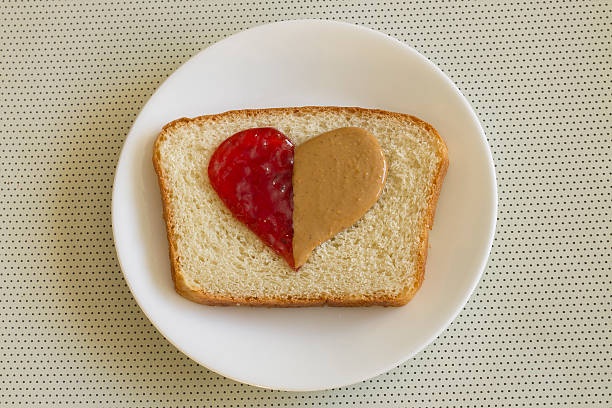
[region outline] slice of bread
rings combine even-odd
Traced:
[[[447,150],[444,142],[432,126],[412,116],[378,110],[348,107],[300,107],[235,111],[189,119],[179,119],[166,125],[155,142],[153,160],[162,195],[173,278],[177,292],[190,300],[208,305],[307,306],[327,304],[332,306],[403,305],[413,297],[423,281],[428,244],[429,230],[432,226],[436,204],[448,163]],[[208,181],[207,168],[211,155],[223,140],[242,130],[257,127],[273,127],[281,131],[297,145],[324,132],[347,126],[364,128],[377,136],[389,165],[388,177],[382,194],[377,203],[355,224],[316,248],[307,262],[296,272],[243,224],[235,219],[216,194]]]

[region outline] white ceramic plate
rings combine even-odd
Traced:
[[[166,80],[143,108],[127,137],[117,167],[113,195],[113,230],[119,261],[129,287],[144,313],[166,338],[189,357],[216,372],[239,381],[263,387],[287,390],[317,390],[347,385],[376,376],[401,364],[435,339],[461,310],[483,273],[495,230],[497,194],[493,163],[485,135],[471,107],[453,83],[439,69],[413,49],[381,33],[353,25],[325,21],[303,20],[264,25],[236,34],[197,54]],[[163,124],[175,119],[222,112],[234,109],[301,106],[305,105],[361,106],[413,114],[434,125],[448,144],[450,165],[436,212],[424,284],[412,301],[404,307],[274,309],[202,306],[182,298],[173,290],[159,191],[151,161],[152,145]]]

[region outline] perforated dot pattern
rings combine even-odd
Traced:
[[[611,224],[611,49],[612,5],[609,1],[447,2],[425,1],[272,1],[251,2],[155,1],[8,1],[0,3],[0,407],[32,406],[263,407],[310,406],[516,407],[612,407],[610,358]],[[341,389],[310,393],[289,393],[258,389],[220,377],[191,361],[167,342],[148,321],[132,298],[117,264],[111,233],[111,189],[117,156],[130,126],[147,99],[169,74],[196,52],[227,36],[257,24],[296,18],[316,18],[348,21],[383,31],[415,47],[450,76],[474,106],[484,126],[494,156],[499,186],[499,221],[493,249],[482,281],[459,317],[433,344],[403,365],[374,379]]]

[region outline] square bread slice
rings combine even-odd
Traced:
[[[173,278],[177,293],[195,302],[211,305],[244,305],[281,307],[327,305],[333,306],[404,305],[413,297],[423,281],[427,252],[429,231],[432,226],[437,201],[448,164],[447,150],[444,142],[432,126],[413,116],[379,110],[350,107],[300,107],[233,111],[191,119],[183,118],[170,123],[163,128],[154,145],[153,161],[161,190]],[[388,162],[388,176],[381,198],[357,223],[316,248],[307,262],[296,272],[243,224],[234,218],[209,183],[207,169],[210,157],[222,141],[239,131],[256,127],[273,127],[282,132],[297,145],[324,132],[347,126],[364,128],[376,136]]]

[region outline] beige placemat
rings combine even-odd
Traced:
[[[88,1],[79,4],[65,1],[0,1],[0,254],[2,261],[0,285],[0,406],[211,406],[232,407],[271,406],[557,407],[561,406],[612,407],[610,358],[611,222],[611,50],[612,4],[608,1],[501,2],[359,1],[166,2],[152,1]],[[498,229],[489,264],[480,285],[460,316],[432,345],[402,366],[372,380],[341,389],[314,393],[290,393],[261,390],[220,377],[183,356],[156,331],[136,305],[123,279],[115,255],[111,232],[111,185],[120,148],[134,118],[152,92],[177,67],[201,49],[226,36],[255,25],[292,18],[336,19],[357,23],[385,32],[415,47],[450,76],[475,107],[488,136],[497,169],[500,199]]]

